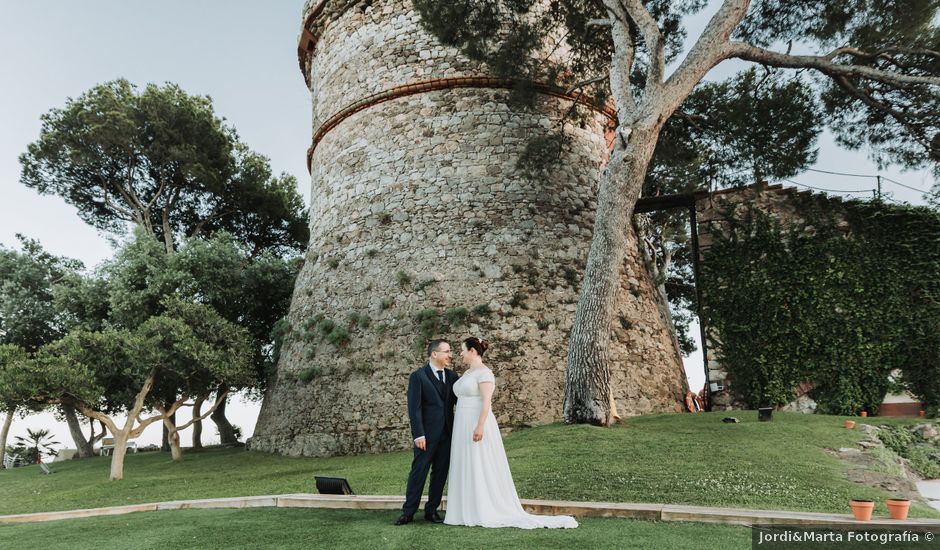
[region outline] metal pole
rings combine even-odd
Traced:
[[[708,358],[708,349],[706,339],[706,327],[705,320],[702,310],[702,295],[700,283],[699,244],[697,226],[697,219],[695,201],[690,207],[690,219],[694,283],[696,295],[696,310],[699,320],[701,345],[705,378],[704,393],[706,397],[706,410],[711,412],[712,404],[709,375]]]

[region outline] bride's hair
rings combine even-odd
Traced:
[[[465,339],[463,343],[467,350],[474,349],[481,358],[489,346],[489,343],[485,340],[481,340],[475,337],[470,337]]]

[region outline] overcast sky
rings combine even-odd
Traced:
[[[81,2],[58,0],[0,0],[0,74],[4,80],[0,92],[0,244],[16,247],[16,232],[39,240],[50,252],[80,259],[90,268],[113,254],[109,240],[79,220],[73,208],[57,197],[41,196],[19,184],[19,156],[38,135],[42,114],[100,83],[123,77],[136,84],[175,82],[191,94],[211,95],[217,113],[228,120],[251,148],[269,157],[275,172],[287,172],[297,177],[302,195],[309,198],[305,154],[311,136],[309,95],[298,67],[296,52],[303,0],[250,1],[246,0],[163,0],[159,2],[134,0],[97,0]],[[863,152],[841,152],[826,135],[821,142],[817,169],[874,176],[879,171]],[[836,176],[810,172],[792,179],[814,187],[843,190],[869,190],[875,187],[874,179]],[[927,171],[907,173],[887,169],[880,174],[914,188],[928,190],[934,182]],[[921,194],[886,181],[884,188],[898,200],[923,204]],[[234,421],[251,433],[256,405],[233,410]],[[44,415],[14,423],[14,435],[51,420]],[[701,386],[701,358],[692,358],[693,386]],[[707,18],[700,16],[689,24],[690,36],[695,36]],[[142,438],[146,443],[160,437],[155,423]],[[726,63],[715,70],[715,75],[727,75],[738,68]],[[60,441],[71,443],[63,424],[54,428]]]

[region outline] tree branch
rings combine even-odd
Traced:
[[[153,368],[148,375],[141,389],[135,397],[134,403],[128,413],[128,418],[125,424],[125,429],[128,429],[129,426],[133,426],[134,421],[139,421],[139,415],[143,408],[146,397],[149,393],[155,381],[156,375],[156,368]]]
[[[130,437],[135,437],[141,434],[147,426],[158,421],[167,419],[174,414],[189,397],[186,393],[182,398],[178,400],[168,409],[164,407],[158,402],[154,407],[154,408],[161,413],[145,419],[141,419],[138,412],[136,419],[139,425],[130,432]]]
[[[216,213],[208,216],[204,218],[197,223],[191,234],[186,236],[193,238],[200,235],[206,223],[212,220],[221,218],[237,212],[233,209]]]
[[[628,126],[635,117],[636,105],[630,81],[630,74],[634,60],[635,50],[633,38],[630,34],[629,26],[626,15],[618,0],[604,0],[604,5],[611,17],[612,24],[611,29],[613,44],[609,76],[611,90],[618,114],[618,118],[622,126],[625,122]]]
[[[149,224],[146,214],[128,193],[124,187],[118,183],[114,182],[107,178],[102,174],[98,172],[97,176],[103,189],[107,189],[109,187],[113,187],[125,202],[136,214],[131,214],[138,224],[144,226],[152,232],[152,228]]]
[[[539,64],[542,68],[549,62],[551,57],[558,49],[561,45],[564,40],[569,36],[570,30],[565,33],[557,40],[550,51],[541,59]]]
[[[672,116],[686,121],[697,130],[703,132],[705,131],[704,127],[699,122],[708,122],[707,118],[701,115],[693,115],[677,109]]]
[[[869,95],[862,92],[849,81],[847,77],[841,75],[837,75],[832,78],[839,86],[867,105],[877,110],[885,113],[891,116],[903,124],[906,117],[904,113],[897,111],[882,103],[876,100]]]
[[[728,56],[780,68],[809,68],[817,70],[829,76],[860,77],[898,86],[921,85],[940,86],[940,76],[924,76],[906,75],[859,65],[845,65],[833,62],[833,58],[843,53],[852,53],[846,48],[840,48],[825,56],[797,55],[789,55],[771,51],[741,42],[732,42]]]
[[[573,84],[567,89],[566,88],[565,94],[569,94],[573,92],[577,89],[596,83],[609,79],[609,73],[608,75],[604,75],[577,82]]]
[[[153,207],[156,202],[159,198],[163,192],[165,188],[165,178],[161,178],[158,188],[156,192],[149,202],[148,200],[147,206],[148,210]]]
[[[892,54],[913,55],[921,55],[940,59],[940,52],[927,49],[891,48],[884,48],[875,52],[866,52],[857,48],[849,47],[839,48],[825,57],[831,60],[838,55],[847,54],[868,59],[875,59],[879,58],[884,59],[897,66],[911,69],[911,65],[903,63],[892,57]]]
[[[133,181],[134,181],[133,174],[136,170],[136,155],[130,155],[130,159],[128,166],[126,196],[133,206],[145,213],[149,212],[134,190]]]
[[[167,253],[171,254],[175,251],[173,241],[173,234],[169,219],[170,214],[181,191],[179,186],[174,192],[170,200],[162,210],[162,226],[164,233],[164,240]]]
[[[108,191],[107,185],[102,186],[104,204],[119,214],[126,221],[132,222],[135,220],[135,216],[133,212],[121,207],[110,201]]]
[[[911,123],[911,116],[905,113],[896,110],[870,96],[860,90],[849,81],[847,77],[839,75],[832,78],[840,87],[873,109],[880,111],[894,118],[901,126],[905,127],[910,134],[912,138],[929,148],[929,141],[924,140],[916,125]],[[929,113],[934,116],[937,113]]]
[[[87,406],[85,403],[79,400],[73,400],[69,399],[69,404],[78,410],[88,418],[97,420],[100,422],[110,430],[112,434],[116,434],[119,431],[116,426],[113,420],[108,416]]]
[[[714,66],[729,57],[729,38],[748,10],[749,0],[724,0],[723,4],[713,16],[684,60],[666,82],[667,91],[671,104],[665,113],[671,114],[685,99],[692,90]]]
[[[137,427],[130,430],[128,437],[132,437],[131,438],[139,436],[146,428],[148,426],[154,422],[161,420],[166,417],[162,414],[143,419],[138,416],[136,419],[138,423]]]
[[[176,427],[175,431],[181,431],[198,421],[202,421],[212,414],[228,396],[230,390],[227,388],[226,390],[218,394],[213,406],[203,414],[197,417],[193,417],[191,420],[184,424]]]
[[[665,54],[664,41],[657,22],[648,11],[641,0],[622,0],[621,4],[628,15],[638,27],[650,54],[650,67],[647,76],[645,89],[647,93],[657,90],[662,86],[665,63]]]

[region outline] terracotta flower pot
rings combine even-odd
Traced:
[[[855,425],[855,421],[849,420],[845,420],[845,428],[849,429],[853,429]]]
[[[867,417],[868,414],[867,411],[864,410],[860,412],[860,416],[863,417]]]
[[[873,501],[869,500],[854,500],[855,499],[849,501],[855,519],[861,521],[869,521],[871,518],[874,505]]]
[[[889,514],[892,519],[901,520],[907,519],[910,505],[910,501],[907,499],[886,499],[885,503],[888,509]]]

